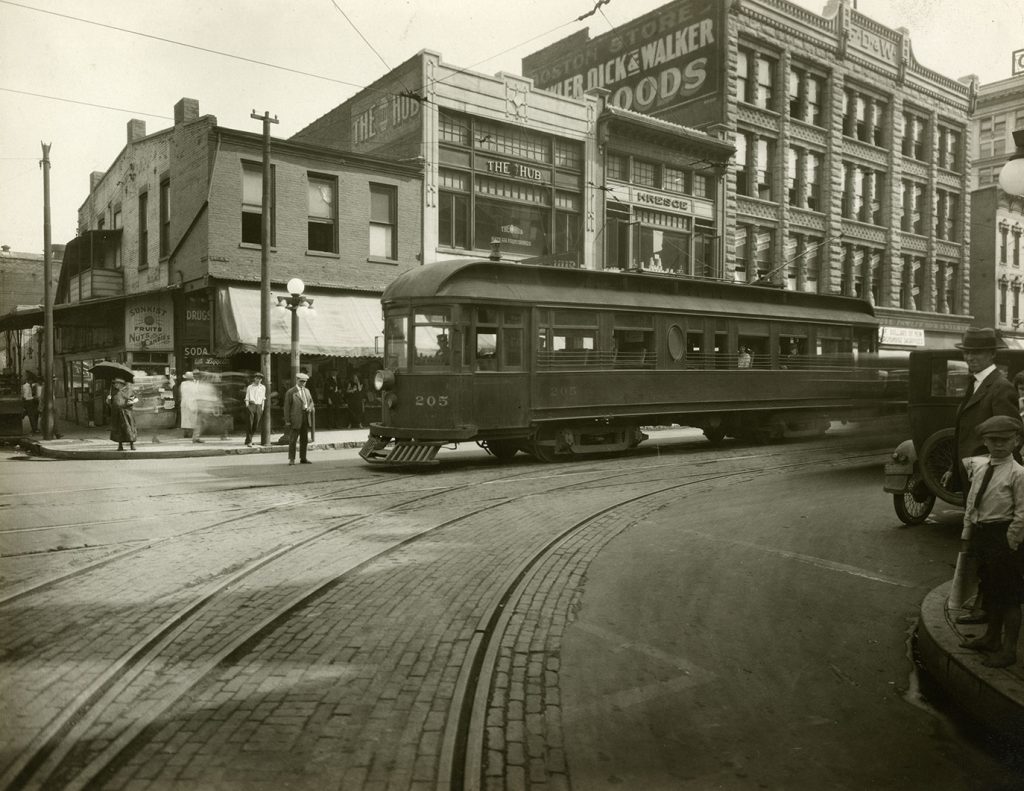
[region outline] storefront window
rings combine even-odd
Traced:
[[[519,254],[536,255],[544,255],[550,252],[548,244],[550,213],[547,209],[509,203],[491,199],[478,198],[476,202],[475,235],[477,247],[495,240],[499,243],[502,249]]]

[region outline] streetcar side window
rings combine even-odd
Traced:
[[[582,368],[591,365],[598,365],[597,354],[598,321],[596,312],[577,310],[541,310],[538,343],[538,368],[545,370]]]
[[[385,328],[385,348],[384,367],[396,371],[404,371],[408,368],[407,333],[407,316],[390,316],[386,319]]]
[[[476,309],[476,320],[474,330],[474,359],[476,371],[521,370],[523,363],[523,311],[481,307]]]
[[[655,340],[652,315],[635,313],[615,313],[614,318],[613,341],[614,347],[614,368],[653,368],[655,363]]]
[[[704,334],[703,330],[690,330],[686,332],[686,368],[697,370],[704,369],[706,367],[704,344]]]
[[[452,329],[450,311],[446,308],[429,308],[416,312],[414,322],[414,360],[417,369],[437,369],[450,367],[452,359]]]

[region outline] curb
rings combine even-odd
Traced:
[[[196,448],[167,449],[158,451],[145,449],[130,451],[107,450],[91,448],[74,449],[48,446],[39,441],[21,441],[14,446],[29,455],[62,460],[111,460],[134,459],[168,459],[213,456],[246,455],[287,452],[288,448],[286,444],[265,446],[237,446],[223,447],[211,446]],[[308,447],[309,451],[361,448],[364,443],[360,441],[336,441],[338,442],[309,443]]]
[[[981,662],[982,654],[959,647],[959,643],[966,635],[960,634],[946,605],[951,583],[947,582],[930,592],[921,605],[921,617],[917,632],[918,651],[922,664],[935,681],[956,703],[964,711],[977,722],[1011,740],[1024,744],[1024,683],[1019,676],[1008,669],[987,668]]]

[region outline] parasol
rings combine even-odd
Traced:
[[[100,378],[111,379],[120,378],[131,383],[134,379],[134,373],[126,366],[120,363],[109,361],[104,361],[99,363],[90,369],[90,373],[94,376]]]

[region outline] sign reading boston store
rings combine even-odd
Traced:
[[[609,104],[695,127],[720,120],[723,104],[719,96],[725,35],[725,3],[714,0],[677,0],[590,41],[585,31],[565,39],[523,59],[523,73],[534,80],[536,87],[579,99],[588,89],[603,88],[610,90]]]

